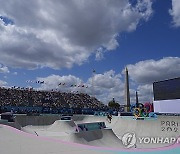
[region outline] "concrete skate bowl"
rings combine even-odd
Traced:
[[[123,148],[122,142],[118,138],[111,129],[98,129],[100,130],[85,131],[76,133],[72,133],[66,136],[64,136],[63,140],[66,141],[76,143],[87,145],[99,147],[118,148]]]
[[[107,149],[103,149],[85,145],[83,144],[72,143],[55,139],[49,137],[45,137],[37,136],[31,134],[25,133],[19,130],[9,126],[0,124],[0,137],[1,135],[0,142],[0,153],[3,154],[93,154],[112,154],[112,150],[107,151]]]
[[[66,136],[70,133],[71,133],[75,132],[76,128],[76,123],[75,125],[74,121],[70,120],[56,120],[53,124],[47,125],[40,125],[42,126],[36,125],[28,125],[24,127],[21,128],[22,131],[37,135],[38,136],[50,136],[54,137]],[[64,137],[62,137],[63,140]]]
[[[122,138],[128,133],[134,133],[136,138],[136,142],[132,148],[141,149],[149,149],[165,147],[172,145],[174,143],[146,143],[149,141],[144,142],[143,138],[147,137],[156,138],[160,137],[164,138],[179,137],[180,135],[180,116],[160,116],[156,119],[149,118],[142,120],[136,120],[131,117],[113,117],[111,124],[108,122],[106,117],[98,116],[88,116],[74,115],[71,121],[60,121],[61,116],[57,115],[50,116],[46,115],[40,116],[30,116],[28,117],[23,115],[19,116],[17,114],[15,122],[14,127],[18,126],[22,126],[21,130],[33,134],[37,136],[47,137],[69,142],[78,143],[85,145],[90,145],[100,147],[120,148],[124,148],[127,146],[122,144]],[[104,122],[109,129],[96,130],[84,132],[78,132],[80,133],[75,132],[75,128],[77,124],[83,123],[87,123],[89,122]]]
[[[49,137],[51,138],[69,142],[77,143],[81,144],[94,146],[101,147],[109,147],[118,148],[123,147],[121,140],[116,136],[112,130],[113,129],[100,129],[88,131],[77,132],[77,126],[72,117],[72,120],[60,120],[61,116],[56,115],[50,116],[46,115],[36,116],[16,115],[15,121],[16,122],[7,124],[16,128],[22,131],[36,136],[45,137]],[[74,118],[79,119],[80,124],[81,123],[83,122],[83,118],[87,118],[89,116],[74,116]]]
[[[28,125],[21,128],[22,131],[39,136],[44,137],[48,137],[61,140],[64,141],[82,144],[100,147],[120,148],[123,148],[122,142],[119,139],[114,133],[112,130],[113,129],[100,129],[88,131],[84,131],[78,132],[77,130],[77,126],[74,122],[73,120],[56,120],[53,124],[49,125],[44,125],[40,126],[36,125]]]
[[[79,117],[73,116],[74,120],[76,124],[83,122],[93,122],[104,121],[107,127],[112,128],[112,129],[115,134],[120,139],[127,134],[135,134],[136,140],[136,145],[135,143],[136,148],[156,148],[165,147],[174,144],[174,139],[177,139],[180,135],[180,116],[158,116],[158,118],[146,118],[142,119],[142,118],[138,120],[132,117],[118,117],[114,116],[111,123],[109,123],[106,117],[96,116],[87,116]]]
[[[0,137],[1,135],[0,142],[0,153],[5,154],[61,154],[93,154],[127,154],[131,153],[136,154],[142,153],[143,154],[148,154],[152,152],[155,154],[160,154],[164,153],[169,154],[179,154],[180,150],[177,146],[174,146],[170,148],[154,150],[149,151],[133,149],[126,149],[108,148],[104,148],[86,145],[84,144],[80,144],[72,143],[51,138],[47,137],[36,136],[31,134],[25,133],[19,130],[9,126],[0,124]],[[91,137],[91,133],[90,136],[87,140],[92,140],[93,138]]]

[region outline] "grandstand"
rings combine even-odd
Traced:
[[[106,110],[107,108],[108,107],[94,97],[89,96],[88,94],[80,93],[74,94],[76,93],[70,93],[55,91],[38,91],[31,88],[32,89],[26,88],[8,88],[0,87],[0,104],[1,110],[5,111],[9,111],[13,110],[13,111],[18,113],[35,112],[56,113],[66,112],[70,112],[72,113],[73,111],[80,112],[84,109],[93,111],[100,110]]]

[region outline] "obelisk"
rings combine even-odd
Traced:
[[[138,94],[138,93],[136,90],[136,107],[140,106],[139,105]]]
[[[125,96],[126,110],[128,112],[130,112],[130,99],[129,86],[129,81],[128,70],[126,66],[125,71]]]

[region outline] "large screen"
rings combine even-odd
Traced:
[[[154,98],[155,102],[157,100],[165,100],[180,99],[180,77],[172,79],[156,82],[153,83]]]

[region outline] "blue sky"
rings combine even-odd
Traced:
[[[127,65],[130,75],[131,101],[134,102],[135,91],[138,90],[141,102],[152,101],[152,82],[180,76],[180,1],[176,0],[144,0],[138,1],[134,0],[94,1],[86,1],[72,0],[67,2],[63,1],[48,1],[43,3],[39,1],[31,0],[28,2],[24,0],[16,0],[13,2],[0,0],[1,5],[0,8],[0,52],[1,56],[0,61],[0,85],[8,87],[13,86],[27,87],[30,86],[39,89],[47,90],[54,89],[71,92],[80,91],[95,96],[100,100],[106,103],[114,97],[119,103],[124,104],[124,78],[123,69]],[[69,87],[72,84],[81,84],[88,85],[87,89],[81,89]],[[38,81],[36,80],[46,81],[43,85],[32,83],[26,83],[27,80]],[[96,73],[92,79],[92,70],[96,69]],[[63,87],[57,84],[62,82],[67,84]]]

